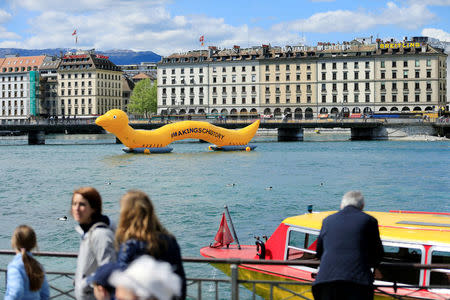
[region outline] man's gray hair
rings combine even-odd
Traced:
[[[345,193],[342,199],[340,208],[342,209],[348,206],[353,206],[362,210],[364,207],[364,197],[360,191],[348,191],[350,192]]]

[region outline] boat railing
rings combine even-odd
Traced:
[[[301,299],[312,300],[312,298],[290,289],[289,286],[311,286],[311,282],[274,280],[245,280],[239,278],[239,266],[246,265],[280,265],[299,266],[318,267],[320,262],[316,260],[296,261],[266,260],[242,259],[218,259],[194,257],[183,257],[183,263],[187,272],[188,299],[229,299],[236,300],[240,299],[240,293],[242,299],[261,299],[256,293],[256,285],[267,285],[270,295],[269,299],[274,299],[274,293],[275,289],[279,289]],[[73,282],[75,273],[71,272],[54,270],[46,270],[46,275],[51,291],[51,299],[75,299],[74,294]],[[185,267],[191,264],[225,264],[230,265],[230,277],[224,276],[221,278],[211,277],[193,277],[189,276],[189,270]],[[374,285],[378,292],[384,293],[394,299],[403,299],[399,296],[393,295],[398,288],[429,289],[449,289],[449,286],[431,286],[398,284],[395,282],[391,284],[380,284]],[[441,269],[450,270],[450,264],[430,264],[406,263],[386,263],[382,262],[381,266],[416,269]],[[77,259],[77,253],[55,252],[33,252],[34,256],[68,259]],[[0,287],[0,294],[4,294],[6,287],[6,268],[0,268],[0,276],[4,276],[5,280],[5,285]],[[12,250],[0,250],[0,256],[11,256],[17,254]],[[242,287],[243,283],[247,286],[248,290]]]

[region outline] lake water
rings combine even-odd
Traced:
[[[135,155],[122,152],[122,145],[114,144],[112,139],[105,140],[103,136],[88,137],[60,136],[47,140],[47,146],[28,146],[17,140],[13,145],[0,145],[0,172],[2,184],[0,188],[0,249],[10,249],[10,236],[17,225],[24,223],[32,226],[37,232],[39,249],[43,251],[76,252],[79,245],[79,236],[74,230],[75,224],[69,213],[72,191],[77,187],[91,185],[99,189],[104,201],[104,212],[117,222],[120,197],[129,189],[141,189],[150,195],[160,220],[177,238],[184,256],[199,257],[199,249],[211,243],[217,231],[224,205],[228,206],[241,244],[254,244],[254,235],[270,235],[285,217],[305,213],[307,205],[312,204],[315,210],[334,210],[338,208],[342,194],[351,189],[360,189],[366,197],[366,210],[387,211],[391,209],[450,212],[450,141],[421,142],[403,141],[350,142],[345,135],[306,136],[304,142],[279,143],[268,137],[255,138],[256,150],[251,152],[208,152],[208,144],[188,142],[172,143],[173,153],[167,154]],[[208,277],[217,275],[210,266],[187,268],[189,275]],[[58,264],[58,268],[73,271],[73,263]],[[46,261],[47,270],[56,265],[55,261]],[[67,222],[58,221],[57,218],[66,215],[70,218]],[[3,259],[0,263],[5,268],[8,260]]]

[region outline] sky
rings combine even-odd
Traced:
[[[275,46],[297,45],[302,44],[313,46],[320,42],[338,43],[360,37],[402,40],[404,37],[427,36],[450,42],[450,0],[380,0],[374,1],[362,0],[358,1],[342,0],[258,0],[225,1],[205,0],[80,0],[76,1],[56,0],[0,0],[0,48],[44,49],[49,48],[70,48],[103,50],[124,49],[139,51],[151,51],[164,56],[176,53],[216,46],[222,48],[230,48],[237,44],[243,48],[268,44]],[[204,46],[198,40],[204,35]]]

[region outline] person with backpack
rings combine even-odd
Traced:
[[[170,264],[175,274],[178,275],[181,281],[181,293],[172,299],[181,300],[186,299],[186,279],[184,269],[182,262],[181,251],[176,239],[160,222],[156,214],[153,204],[147,194],[139,190],[130,190],[121,198],[120,205],[120,214],[119,221],[116,233],[116,246],[118,250],[117,262],[121,269],[126,269],[130,263],[143,255],[149,255],[153,258],[159,261],[164,261]]]
[[[75,297],[79,300],[95,300],[93,289],[87,282],[87,278],[95,272],[99,266],[116,261],[116,254],[114,246],[114,229],[111,222],[108,217],[102,214],[102,200],[98,191],[92,187],[81,187],[73,192],[71,207],[71,213],[73,217],[79,224],[75,229],[81,236],[80,246],[77,261],[77,266],[75,276]]]

